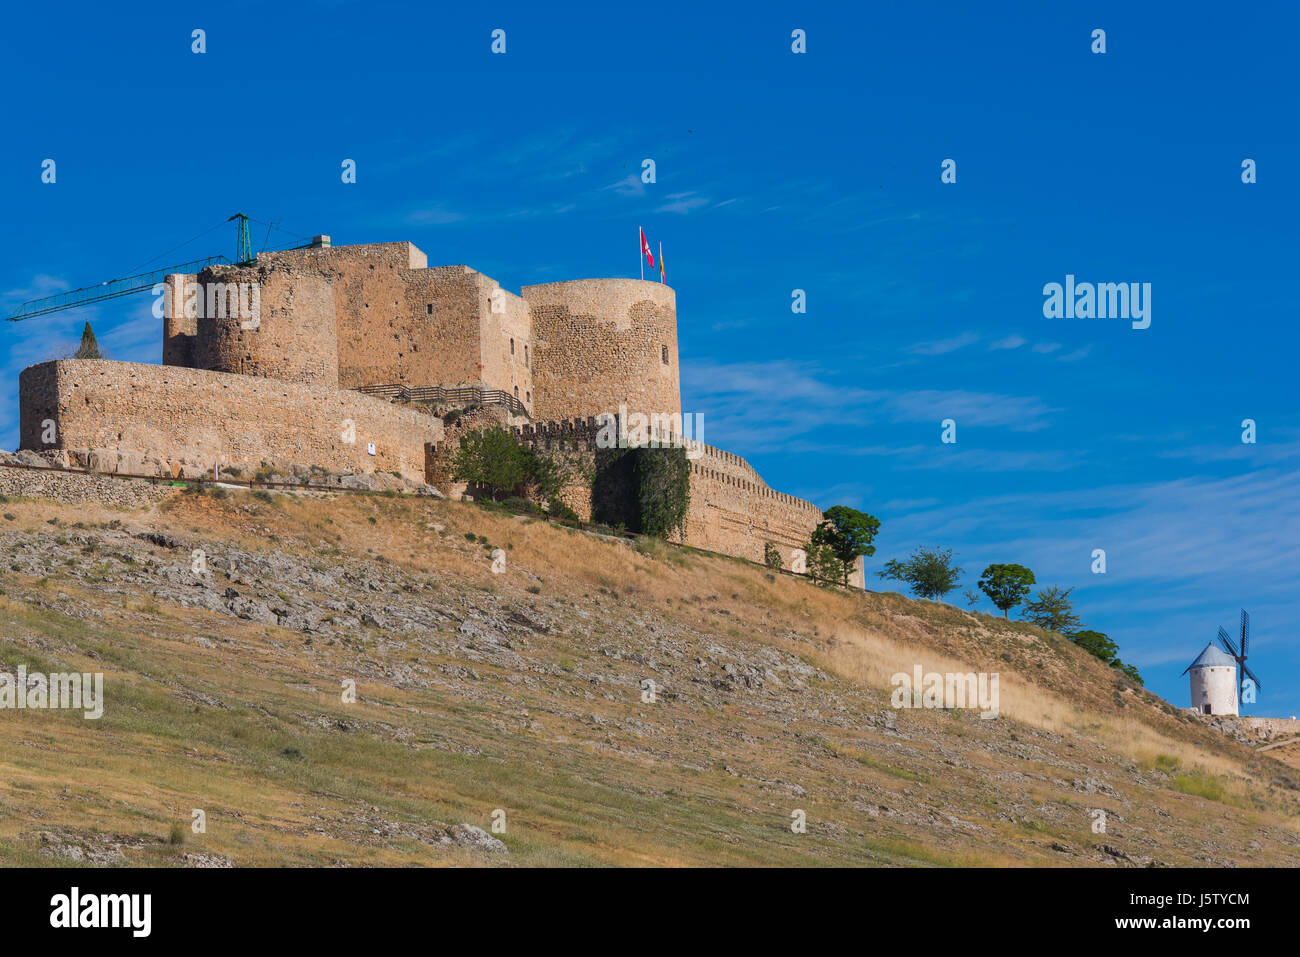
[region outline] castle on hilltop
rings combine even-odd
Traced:
[[[592,451],[596,417],[625,410],[681,423],[675,291],[665,284],[634,279],[589,279],[524,286],[517,296],[466,265],[428,267],[426,254],[409,242],[337,246],[321,235],[306,248],[259,254],[253,262],[167,276],[155,313],[162,319],[162,365],[81,359],[56,360],[29,367],[20,374],[20,446],[68,465],[108,472],[198,477],[215,471],[316,466],[331,472],[389,472],[438,486],[452,497],[464,490],[448,486],[445,456],[449,443],[470,424],[501,424],[534,447]],[[778,545],[787,568],[822,516],[816,505],[772,490],[742,458],[699,443],[693,450],[685,543],[761,562],[766,541]],[[580,488],[565,496],[583,518],[591,518]]]

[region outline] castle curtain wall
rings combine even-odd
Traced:
[[[263,466],[319,465],[334,471],[393,471],[415,480],[423,480],[425,444],[441,442],[444,428],[440,419],[361,394],[312,385],[199,370],[101,360],[59,360],[30,367],[20,374],[21,448],[37,451],[64,450],[74,464],[99,470],[155,474],[174,464],[193,477],[211,472],[213,464],[238,466],[249,472]],[[55,442],[44,442],[48,421],[55,424]],[[368,444],[375,444],[376,455],[368,455]]]

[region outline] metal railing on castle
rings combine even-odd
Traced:
[[[354,390],[372,396],[406,402],[416,402],[432,404],[449,403],[477,403],[483,405],[505,405],[513,414],[528,415],[527,409],[517,397],[506,391],[471,386],[451,388],[440,386],[413,387],[400,384],[362,386]]]

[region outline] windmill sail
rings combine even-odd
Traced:
[[[1239,691],[1244,695],[1245,684],[1248,678],[1256,690],[1262,687],[1262,683],[1246,665],[1250,630],[1249,623],[1249,614],[1242,608],[1240,622],[1240,650],[1238,650],[1237,643],[1221,625],[1218,630],[1218,639],[1224,648],[1235,660],[1239,667]]]
[[[1227,652],[1235,658],[1241,657],[1232,638],[1229,635],[1224,628],[1220,626],[1218,630],[1218,637]]]

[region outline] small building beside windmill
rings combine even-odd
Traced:
[[[1236,660],[1211,642],[1191,665],[1183,672],[1190,675],[1191,708],[1203,714],[1210,715],[1238,715],[1238,685]]]

